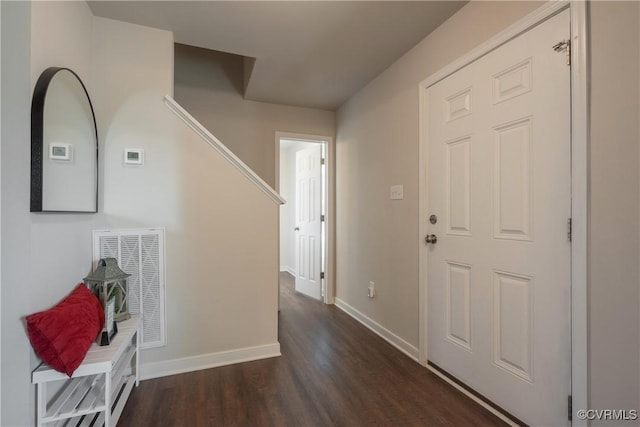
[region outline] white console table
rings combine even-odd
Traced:
[[[37,414],[37,426],[98,426],[115,427],[133,386],[139,383],[138,373],[139,357],[139,336],[140,316],[132,316],[132,318],[117,324],[118,332],[109,346],[92,345],[84,360],[71,377],[54,370],[43,362],[32,374],[32,383],[36,384]]]

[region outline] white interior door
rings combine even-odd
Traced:
[[[296,228],[296,268],[295,287],[297,291],[316,299],[321,299],[321,215],[322,206],[321,202],[322,178],[321,168],[322,150],[321,144],[309,144],[309,148],[296,152],[296,214],[295,218]]]
[[[570,122],[570,71],[565,54],[555,52],[552,46],[569,38],[569,10],[551,18],[443,80],[428,89],[428,213],[437,216],[437,222],[428,224],[428,233],[438,239],[428,247],[428,359],[433,363],[529,425],[567,425],[567,398],[570,393],[570,248],[566,223],[571,215]]]

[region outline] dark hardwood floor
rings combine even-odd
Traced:
[[[132,393],[119,422],[118,427],[135,426],[342,426],[493,426],[505,424],[423,367],[413,361],[334,306],[328,306],[294,293],[292,276],[281,274],[281,311],[279,315],[279,339],[282,357],[256,361],[144,381]]]

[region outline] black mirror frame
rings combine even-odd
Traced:
[[[31,179],[30,202],[30,212],[56,212],[79,213],[96,213],[98,210],[98,159],[99,161],[98,152],[99,149],[97,128],[94,109],[90,97],[84,84],[80,78],[73,70],[63,67],[50,67],[42,72],[35,86],[32,100],[31,113]],[[44,111],[45,100],[48,88],[55,74],[63,70],[67,70],[75,76],[83,89],[90,107],[93,120],[93,126],[95,135],[96,163],[95,184],[96,182],[96,197],[95,210],[91,211],[43,211],[42,206],[43,177]]]

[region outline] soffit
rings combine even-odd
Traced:
[[[245,97],[252,100],[333,110],[337,108],[464,5],[465,1],[284,1],[88,1],[94,15],[161,29],[173,31],[175,42],[254,58],[246,62]]]

